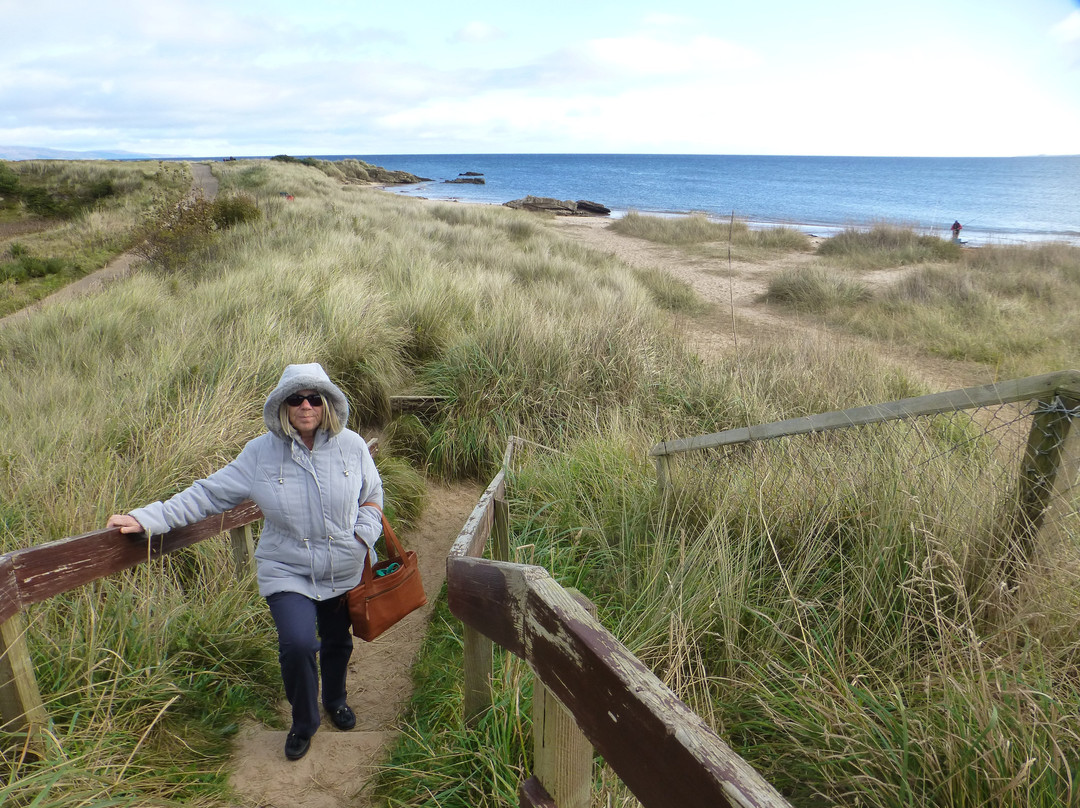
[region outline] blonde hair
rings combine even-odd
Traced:
[[[338,416],[336,409],[324,393],[318,391],[323,401],[323,410],[318,429],[326,430],[331,437],[342,431],[343,427]],[[283,432],[287,435],[294,435],[298,434],[288,418],[288,406],[283,399],[279,409],[279,419]]]

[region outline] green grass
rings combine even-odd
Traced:
[[[449,806],[472,806],[486,808],[515,804],[518,784],[528,776],[531,755],[529,703],[532,687],[527,665],[508,654],[497,651],[493,682],[500,694],[498,704],[473,727],[465,724],[461,706],[462,625],[449,613],[442,595],[434,612],[430,627],[413,673],[415,689],[405,720],[405,730],[397,741],[393,760],[379,772],[374,795],[391,805],[442,808]]]
[[[780,252],[796,252],[809,251],[811,247],[807,236],[796,229],[782,226],[751,229],[743,220],[733,219],[726,221],[711,219],[704,214],[697,213],[686,216],[661,217],[644,215],[631,210],[627,215],[612,222],[610,228],[618,233],[664,244],[683,247],[715,257],[726,255],[728,250],[732,250],[732,257],[738,260],[757,261]]]
[[[837,308],[850,307],[870,300],[872,295],[865,285],[819,267],[818,266],[784,269],[770,279],[764,299],[770,302],[781,304],[797,312],[822,314]]]
[[[833,313],[832,323],[891,344],[904,344],[913,350],[954,359],[978,362],[997,368],[1002,376],[1022,376],[1080,366],[1080,330],[1073,313],[1080,300],[1080,248],[1058,245],[1020,250],[1013,248],[984,247],[969,252],[959,264],[918,267],[870,300]]]
[[[849,229],[822,242],[818,249],[818,254],[842,266],[866,269],[902,266],[937,261],[958,261],[962,253],[962,247],[955,242],[917,234],[909,228],[883,224],[874,226],[868,230]]]
[[[386,430],[377,458],[395,517],[407,525],[423,504],[422,468],[440,477],[490,479],[512,434],[531,440],[511,478],[513,559],[542,565],[595,600],[603,622],[796,804],[1047,806],[1075,802],[1080,707],[1075,536],[1063,534],[1055,562],[1027,569],[1022,608],[1007,618],[996,593],[988,518],[1009,492],[990,483],[989,451],[969,420],[932,420],[890,439],[861,433],[807,436],[799,451],[746,451],[676,463],[677,496],[660,500],[647,450],[657,441],[917,395],[925,391],[869,353],[793,338],[708,361],[687,351],[669,316],[698,306],[688,289],[561,238],[521,213],[496,207],[427,204],[340,181],[293,161],[238,161],[214,165],[224,194],[244,192],[263,217],[228,228],[170,273],[148,271],[0,330],[0,549],[78,534],[102,525],[108,514],[169,495],[225,462],[262,429],[261,403],[287,362],[319,361],[345,389],[359,431]],[[269,616],[250,585],[232,582],[225,545],[211,542],[31,608],[29,641],[57,740],[38,761],[20,761],[13,747],[0,762],[11,804],[231,804],[224,777],[229,737],[242,717],[272,718],[279,691]],[[440,604],[416,672],[417,691],[395,756],[379,777],[379,792],[396,805],[506,805],[529,766],[531,679],[521,662],[499,656],[496,707],[474,731],[461,724],[461,629]],[[1024,312],[1033,336],[1067,324],[1077,273],[1073,250],[1045,248],[1031,255],[990,253],[918,265],[905,279],[865,299],[847,268],[817,264],[787,306],[819,295],[815,316],[904,345],[959,344],[945,323]],[[406,392],[446,396],[439,415],[390,420],[389,398]],[[596,783],[597,804],[626,804],[626,792],[602,769]],[[999,341],[1001,364],[1049,354],[1023,354]],[[996,334],[997,324],[978,324],[972,334]]]
[[[28,161],[15,163],[0,163],[16,180],[19,188],[35,190],[42,198],[54,201],[44,207],[28,205],[23,195],[5,194],[0,207],[0,316],[20,309],[99,268],[135,244],[143,218],[154,203],[173,204],[190,186],[190,175],[185,165],[140,161],[124,162],[76,161]]]
[[[770,278],[764,299],[805,315],[816,315],[831,328],[872,338],[887,347],[902,346],[910,353],[984,364],[994,369],[1000,377],[1018,377],[1080,366],[1080,327],[1072,313],[1080,302],[1080,248],[1060,243],[1020,247],[983,247],[963,251],[953,243],[884,225],[867,231],[848,231],[822,243],[815,262],[781,270]],[[892,270],[886,282],[877,281],[878,271]]]

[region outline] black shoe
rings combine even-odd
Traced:
[[[285,744],[285,756],[290,760],[297,760],[303,757],[309,751],[311,739],[291,732],[287,736]]]
[[[356,724],[356,717],[352,709],[347,705],[343,705],[330,713],[331,721],[337,729],[344,731],[352,730]]]

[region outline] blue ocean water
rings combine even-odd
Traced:
[[[946,236],[954,218],[963,224],[962,238],[972,243],[1005,243],[1057,240],[1080,243],[1080,155],[1001,158],[914,158],[691,155],[469,154],[465,155],[349,155],[383,167],[431,178],[431,182],[397,188],[398,193],[435,198],[498,204],[530,195],[599,202],[611,208],[616,216],[631,210],[666,214],[699,211],[722,219],[732,215],[756,225],[784,224],[827,235],[843,228],[888,223]],[[445,184],[468,171],[483,173],[485,185]]]

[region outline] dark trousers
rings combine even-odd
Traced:
[[[319,705],[319,666],[322,680],[322,703],[330,713],[346,703],[346,682],[347,668],[353,647],[346,595],[323,601],[317,601],[295,592],[282,592],[269,595],[267,601],[278,632],[279,658],[286,696],[292,708],[292,732],[310,738],[319,727],[321,720]],[[316,654],[321,658],[317,667]]]

